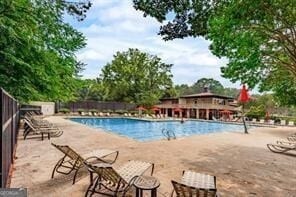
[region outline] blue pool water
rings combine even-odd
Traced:
[[[123,118],[71,118],[70,120],[93,127],[97,128],[101,128],[106,131],[112,132],[122,136],[124,136],[135,139],[139,141],[149,141],[163,139],[165,138],[161,131],[164,129],[174,131],[176,137],[180,137],[193,135],[198,134],[204,134],[220,132],[227,131],[234,131],[243,132],[244,130],[243,125],[227,124],[211,122],[197,121],[186,121],[182,124],[178,121],[153,122]]]

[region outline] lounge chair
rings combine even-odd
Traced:
[[[257,121],[254,117],[252,120],[252,123],[256,124],[257,122]]]
[[[25,125],[25,129],[23,135],[25,140],[29,134],[36,135],[41,135],[41,139],[43,140],[44,139],[44,135],[48,135],[47,136],[49,140],[51,137],[58,137],[62,135],[63,133],[63,131],[58,128],[54,127],[36,127],[33,123],[26,119],[24,119]]]
[[[51,144],[65,155],[56,163],[56,164],[52,172],[52,177],[50,178],[54,178],[54,174],[55,172],[60,173],[66,175],[70,174],[73,170],[75,173],[73,179],[73,184],[75,183],[77,174],[79,170],[83,167],[84,167],[84,162],[99,163],[107,163],[111,164],[115,162],[118,156],[119,152],[117,151],[105,149],[99,149],[82,156],[75,151],[73,149],[66,145],[57,145],[53,143]],[[106,160],[105,157],[106,157],[114,154],[114,158],[111,160]]]
[[[88,112],[88,116],[92,116],[93,115],[92,112]]]
[[[97,112],[93,112],[94,117],[95,116],[98,116]]]
[[[269,124],[272,125],[274,125],[274,120],[269,120]]]
[[[288,151],[295,150],[296,150],[296,143],[288,142],[283,142],[277,141],[277,143],[275,144],[267,144],[268,149],[273,152],[278,153],[284,153]]]
[[[280,125],[285,126],[286,124],[286,120],[280,120]]]
[[[289,140],[287,141],[296,142],[296,134],[294,134],[292,135],[286,138]]]
[[[289,121],[288,124],[288,126],[294,126],[294,121]]]
[[[217,177],[213,176],[199,173],[191,171],[183,171],[183,175],[181,181],[179,182],[173,180],[171,181],[173,185],[174,189],[171,195],[173,197],[175,193],[177,197],[217,197],[216,178]]]
[[[266,123],[265,122],[265,120],[264,119],[260,119],[259,123],[262,124]]]
[[[151,175],[153,174],[154,164],[141,161],[135,161],[133,160],[128,162],[118,169],[114,169],[111,165],[105,164],[93,165],[86,162],[85,163],[88,167],[91,174],[91,182],[86,192],[85,196],[92,196],[94,193],[103,194],[107,196],[125,196],[126,192],[130,189],[134,182],[138,177],[142,175],[151,167]],[[97,177],[93,180],[93,173],[97,173]]]
[[[25,115],[24,118],[24,120],[26,120],[34,125],[34,126],[39,127],[56,127],[55,125],[51,123],[46,120],[33,117],[32,117]]]

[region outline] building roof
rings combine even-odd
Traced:
[[[211,97],[226,99],[234,99],[234,98],[226,96],[216,94],[209,92],[202,92],[202,93],[187,95],[180,96],[180,98],[202,98],[209,97],[213,98]]]
[[[178,98],[176,97],[168,97],[159,99],[160,100],[178,100]]]

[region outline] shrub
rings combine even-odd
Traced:
[[[70,113],[70,109],[66,108],[62,108],[58,111],[65,114],[67,113]]]
[[[80,108],[76,110],[80,113],[83,112],[85,112],[85,110]]]
[[[126,110],[116,110],[115,113],[121,114],[128,113],[128,111]]]
[[[90,109],[89,111],[93,113],[97,112],[97,109]]]

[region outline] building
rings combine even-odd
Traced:
[[[166,98],[160,99],[161,103],[155,106],[161,109],[161,113],[169,117],[180,117],[191,118],[204,119],[211,120],[216,118],[217,119],[222,117],[227,118],[232,118],[233,114],[237,114],[237,112],[241,110],[238,107],[237,103],[234,98],[211,93],[208,88],[204,88],[204,91],[201,93],[189,95],[185,95],[178,98]]]

